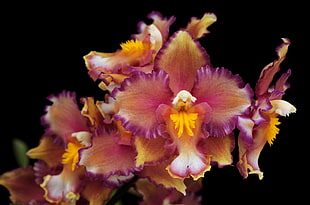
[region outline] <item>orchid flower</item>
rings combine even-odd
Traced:
[[[260,153],[267,142],[271,146],[280,130],[277,126],[280,124],[279,119],[280,116],[287,116],[291,113],[295,113],[296,109],[293,105],[281,98],[285,94],[285,90],[290,87],[287,80],[291,74],[291,70],[289,70],[285,73],[276,81],[274,86],[270,86],[275,75],[280,69],[280,64],[285,58],[290,42],[288,38],[283,38],[283,43],[276,49],[278,57],[279,58],[265,66],[261,72],[259,79],[256,85],[255,93],[256,99],[254,104],[251,109],[251,111],[248,116],[239,117],[239,128],[241,131],[240,136],[238,141],[239,145],[239,161],[237,165],[242,176],[246,178],[249,173],[253,173],[258,174],[259,178],[263,179],[263,172],[261,172],[258,164],[258,160]]]
[[[213,166],[223,167],[234,163],[232,153],[235,148],[235,130],[240,130],[238,138],[239,160],[236,165],[241,175],[245,178],[252,173],[258,174],[260,179],[264,177],[257,164],[260,153],[267,142],[271,145],[279,131],[279,117],[296,112],[296,107],[281,98],[289,86],[287,80],[291,74],[290,69],[285,73],[272,86],[273,79],[286,55],[290,41],[284,37],[282,44],[276,50],[279,58],[263,68],[254,91],[240,76],[223,67],[213,67],[209,56],[198,40],[210,32],[206,29],[218,19],[213,13],[206,13],[200,18],[193,17],[186,26],[169,35],[170,26],[175,21],[175,17],[165,18],[158,12],[151,12],[148,16],[153,22],[148,25],[142,21],[138,25],[138,34],[133,34],[130,40],[120,44],[120,48],[112,53],[107,53],[92,51],[84,57],[89,76],[94,80],[102,81],[99,85],[104,91],[104,100],[97,100],[93,97],[80,97],[81,109],[78,103],[74,92],[64,91],[59,94],[48,97],[52,104],[46,107],[46,114],[42,116],[42,123],[45,127],[45,131],[37,147],[30,149],[26,154],[29,158],[37,160],[34,165],[16,169],[0,175],[0,184],[6,187],[11,194],[10,198],[13,203],[23,204],[54,204],[71,205],[80,204],[101,205],[114,198],[113,192],[121,190],[120,186],[125,183],[135,186],[133,192],[141,197],[141,204],[185,204],[192,205],[201,203],[201,197],[196,195],[202,188],[202,180],[205,174]]]
[[[240,77],[223,68],[215,68],[211,67],[207,53],[192,36],[190,31],[182,30],[175,33],[159,52],[154,61],[154,71],[150,73],[139,72],[126,79],[112,94],[118,111],[113,118],[121,121],[125,129],[140,137],[144,137],[151,140],[160,137],[165,139],[164,148],[171,150],[173,160],[166,168],[169,174],[175,178],[186,178],[191,176],[196,180],[203,176],[206,171],[210,169],[210,161],[209,156],[211,152],[215,155],[220,155],[223,150],[201,145],[208,142],[208,137],[222,138],[229,135],[237,125],[237,117],[246,113],[251,103],[251,90],[248,85],[244,86]],[[147,154],[137,147],[138,156]],[[157,150],[158,155],[160,160],[162,151]],[[150,150],[158,147],[155,142],[154,148],[150,147]]]
[[[153,61],[156,54],[167,39],[170,25],[174,22],[175,18],[173,16],[168,19],[163,17],[159,12],[152,12],[147,16],[154,21],[151,25],[147,25],[143,22],[138,23],[138,29],[140,33],[132,35],[133,38],[119,45],[122,48],[113,53],[105,53],[92,51],[84,57],[86,65],[89,70],[89,75],[95,80],[99,79],[103,81],[99,86],[105,90],[111,91],[114,87],[118,87],[123,80],[128,77],[135,71],[151,72],[153,68]]]

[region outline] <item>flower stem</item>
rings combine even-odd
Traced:
[[[117,190],[113,196],[112,194],[112,196],[109,200],[105,205],[113,205],[117,203],[121,198],[133,185],[138,179],[138,176],[134,176],[130,181],[121,185]]]

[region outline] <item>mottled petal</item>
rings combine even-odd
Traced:
[[[116,143],[116,137],[117,133],[102,133],[93,136],[92,146],[88,148],[80,150],[80,158],[79,165],[85,166],[86,171],[88,175],[97,177],[106,178],[110,176],[115,174],[127,176],[133,171],[137,170],[135,163],[136,152],[131,146],[123,145]]]
[[[165,147],[166,143],[166,139],[163,138],[159,136],[157,138],[153,138],[149,139],[142,136],[140,137],[135,137],[135,145],[137,152],[136,162],[136,166],[138,167],[142,165],[150,165],[157,164],[162,161],[166,159],[170,154],[171,150]]]
[[[72,133],[80,131],[88,131],[87,121],[85,117],[81,115],[80,110],[78,106],[76,101],[76,97],[75,93],[65,91],[56,96],[53,95],[48,98],[53,104],[46,107],[47,114],[43,118],[43,123],[47,124],[50,131],[56,134],[64,140],[64,142],[67,142],[67,137],[71,136]]]
[[[172,91],[176,94],[181,90],[186,90],[190,91],[194,84],[196,72],[200,67],[204,66],[209,65],[209,58],[206,52],[197,41],[194,41],[188,32],[184,31],[179,31],[174,34],[158,54],[155,60],[154,65],[154,69],[156,70],[160,69],[165,71],[168,73],[170,81],[169,80],[169,85]]]
[[[168,75],[163,71],[158,72],[154,72],[150,74],[138,73],[130,78],[125,80],[121,88],[117,90],[113,94],[116,100],[116,104],[119,109],[118,113],[115,114],[114,119],[123,121],[123,126],[134,134],[147,137],[147,138],[154,137],[159,135],[157,119],[155,113],[157,109],[160,104],[170,104],[172,95],[171,91],[168,86]]]
[[[155,166],[145,166],[143,170],[140,174],[139,176],[143,178],[144,177],[146,177],[155,183],[155,184],[162,185],[166,188],[169,189],[175,189],[185,195],[186,193],[186,187],[184,183],[184,178],[177,178],[171,177],[168,173],[166,169],[165,169],[170,162],[170,161],[171,160],[167,161]]]
[[[44,161],[50,167],[54,168],[60,165],[61,158],[64,152],[64,147],[54,143],[54,139],[51,137],[47,137],[47,136],[41,138],[39,146],[36,147],[31,149],[27,152],[27,156],[33,159],[39,159]]]
[[[29,204],[32,200],[32,202],[39,201],[43,202],[44,200],[43,196],[44,192],[40,187],[35,181],[35,176],[32,167],[28,166],[26,167],[19,168],[8,172],[3,173],[0,177],[0,185],[4,186],[9,191],[10,195],[10,200],[15,204]]]
[[[192,17],[191,20],[187,26],[184,30],[189,32],[195,40],[202,37],[209,32],[207,29],[208,27],[214,23],[217,19],[214,13],[205,13],[203,17],[201,19],[195,18],[197,17]]]
[[[214,137],[210,136],[207,138],[203,140],[203,149],[207,155],[211,156],[211,161],[216,163],[219,167],[221,167],[232,164],[233,160],[231,152],[233,151],[235,145],[234,140],[234,134],[232,133],[228,135],[223,137]]]
[[[241,89],[242,83],[242,79],[238,76],[233,74],[229,71],[223,68],[218,68],[214,69],[209,67],[205,67],[200,69],[197,73],[197,77],[195,85],[191,93],[197,98],[197,103],[204,102],[208,103],[212,110],[212,116],[210,122],[204,125],[204,129],[212,136],[218,137],[219,136],[224,136],[232,132],[235,127],[237,123],[237,116],[242,114],[247,111],[251,103],[251,99],[252,91],[248,85]]]
[[[272,82],[274,75],[279,71],[280,67],[280,65],[285,58],[288,50],[288,45],[289,47],[290,43],[289,39],[285,38],[282,38],[283,42],[276,50],[278,57],[279,58],[275,60],[264,67],[261,73],[258,81],[255,88],[256,96],[260,96],[267,92],[271,82]]]

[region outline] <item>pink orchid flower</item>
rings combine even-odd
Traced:
[[[114,87],[118,87],[122,81],[133,73],[138,71],[151,72],[153,68],[153,61],[156,54],[167,39],[170,25],[174,22],[175,18],[173,16],[168,19],[163,17],[159,12],[152,12],[147,16],[154,21],[151,25],[147,25],[143,22],[138,23],[138,29],[140,33],[132,35],[132,39],[120,44],[121,49],[120,49],[113,53],[105,53],[92,51],[84,57],[86,66],[89,70],[89,75],[95,80],[99,79],[103,81],[99,86],[105,90],[112,91]]]
[[[238,142],[239,146],[239,161],[237,165],[242,176],[246,178],[250,172],[250,174],[254,173],[258,175],[261,180],[263,177],[263,172],[261,172],[258,164],[258,160],[260,153],[267,142],[272,145],[279,131],[278,125],[280,124],[279,120],[279,116],[287,116],[291,113],[295,113],[296,109],[293,105],[281,98],[285,94],[285,90],[290,87],[287,80],[291,74],[291,70],[289,70],[280,77],[272,87],[271,84],[276,73],[279,72],[281,63],[285,58],[290,43],[289,39],[283,38],[283,43],[276,49],[278,57],[279,58],[265,66],[261,72],[259,79],[256,85],[255,93],[256,99],[254,104],[251,109],[251,111],[248,116],[239,117],[239,121],[238,126],[241,131]]]
[[[121,120],[125,129],[140,137],[151,139],[161,137],[165,139],[164,149],[168,149],[176,156],[166,168],[171,177],[184,178],[191,176],[195,179],[202,177],[206,171],[210,169],[210,161],[208,153],[219,154],[222,150],[201,145],[207,143],[209,137],[223,138],[231,133],[237,124],[237,117],[246,113],[251,103],[251,90],[248,85],[244,87],[240,77],[223,68],[212,68],[206,52],[192,36],[196,36],[188,30],[182,30],[175,33],[159,52],[155,59],[153,73],[147,73],[139,72],[126,79],[119,89],[115,89],[112,94],[118,111],[114,116],[114,120]],[[138,147],[138,155],[145,155]],[[195,34],[201,30],[196,27]],[[158,156],[162,151],[158,150]]]

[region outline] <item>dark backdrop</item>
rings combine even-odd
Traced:
[[[262,3],[230,3],[207,1],[179,1],[169,5],[154,1],[139,3],[131,1],[125,5],[120,2],[113,4],[102,1],[65,4],[46,1],[37,4],[21,3],[3,5],[1,10],[6,13],[1,19],[2,24],[1,51],[1,106],[2,110],[1,137],[0,174],[18,167],[11,148],[13,138],[23,139],[30,148],[37,146],[43,131],[40,120],[47,102],[46,97],[52,94],[57,94],[63,90],[75,91],[78,97],[91,96],[102,98],[102,93],[89,77],[82,57],[91,51],[114,52],[122,42],[128,40],[131,34],[137,33],[137,23],[142,20],[150,23],[146,16],[152,11],[160,11],[165,17],[176,16],[176,21],[171,27],[171,32],[185,26],[192,16],[202,17],[205,12],[214,12],[218,20],[208,29],[212,32],[200,40],[211,57],[211,63],[215,66],[222,66],[242,76],[245,82],[255,83],[262,68],[276,58],[275,48],[282,43],[281,38],[287,36],[291,41],[287,57],[281,67],[284,73],[289,67],[293,71],[289,80],[291,87],[283,97],[297,107],[297,113],[287,118],[281,118],[280,133],[272,147],[267,145],[262,152],[259,162],[265,178],[260,181],[255,175],[243,180],[234,166],[221,169],[214,168],[204,177],[203,203],[213,204],[218,201],[218,205],[227,202],[244,204],[256,202],[304,201],[307,196],[305,192],[308,186],[309,175],[307,170],[308,140],[306,108],[309,89],[306,79],[309,65],[306,61],[309,56],[306,38],[309,16],[306,12],[306,4],[301,4],[295,1],[286,4],[274,2]],[[1,186],[0,204],[8,203],[8,192]]]

